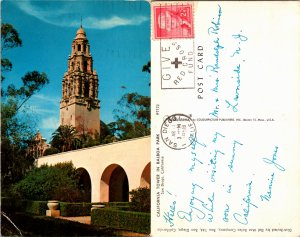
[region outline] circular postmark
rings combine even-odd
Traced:
[[[186,115],[182,114],[173,114],[175,115],[168,116],[164,121],[161,127],[161,136],[164,143],[169,147],[176,150],[184,149],[188,147],[192,144],[196,137],[196,128],[195,124],[191,119],[191,118]]]

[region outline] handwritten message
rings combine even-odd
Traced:
[[[184,184],[182,193],[176,192],[165,186],[166,192],[163,191],[164,198],[168,200],[169,204],[167,208],[163,208],[161,216],[168,227],[176,227],[176,221],[180,219],[188,223],[195,223],[221,221],[228,223],[237,223],[241,225],[248,225],[255,211],[271,201],[273,192],[273,186],[277,179],[285,172],[285,168],[281,159],[278,155],[280,148],[275,144],[269,150],[269,154],[262,154],[261,157],[253,157],[252,160],[257,160],[265,172],[256,174],[256,168],[250,165],[248,172],[250,175],[241,176],[246,171],[242,167],[243,163],[247,162],[244,156],[247,149],[247,143],[224,133],[221,131],[216,131],[201,140],[194,139],[188,150],[189,157],[185,158],[187,165],[184,174],[188,176],[189,182]],[[185,202],[182,202],[181,196],[188,197]]]
[[[211,111],[208,115],[214,118],[218,118],[222,109],[228,109],[235,113],[239,111],[239,102],[242,85],[242,76],[241,78],[242,65],[245,61],[242,56],[242,46],[248,41],[248,37],[243,34],[242,30],[234,33],[229,37],[232,39],[225,41],[231,46],[227,51],[222,39],[226,37],[226,35],[222,34],[222,17],[223,13],[220,5],[218,5],[218,11],[217,16],[212,18],[210,26],[207,31],[209,36],[212,41],[212,49],[213,55],[212,60],[206,67],[206,71],[208,74],[209,80],[211,80],[213,85],[209,90],[213,93],[212,98],[213,98]],[[226,93],[224,86],[228,92],[228,84],[231,85],[230,94]],[[230,73],[226,72],[227,68],[231,68]],[[227,98],[223,98],[224,91]],[[226,62],[226,66],[222,65],[222,63]]]

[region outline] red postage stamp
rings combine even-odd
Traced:
[[[153,6],[154,14],[154,39],[163,39],[184,38],[194,38],[194,33],[193,18],[192,5],[190,4],[181,4],[176,5]]]

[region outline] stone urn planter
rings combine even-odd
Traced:
[[[59,205],[59,201],[55,200],[49,200],[47,204],[47,205],[50,211],[51,210],[57,210]]]

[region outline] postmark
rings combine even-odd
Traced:
[[[193,38],[194,36],[193,14],[192,10],[192,4],[181,4],[175,5],[171,5],[159,6],[153,6],[154,14],[154,39],[165,39],[186,38]]]
[[[195,55],[193,41],[191,40],[177,39],[175,40],[160,40],[160,62],[161,84],[161,89],[195,89]]]
[[[179,150],[184,149],[190,146],[196,138],[196,128],[195,124],[192,120],[191,118],[186,115],[182,114],[173,114],[175,115],[168,116],[164,121],[161,127],[161,136],[163,141],[166,145],[172,149]]]

